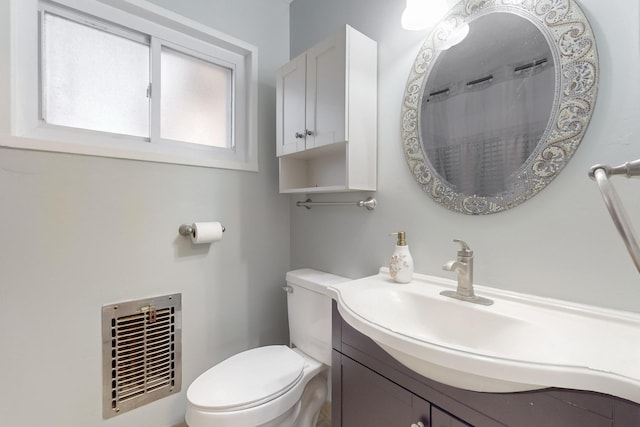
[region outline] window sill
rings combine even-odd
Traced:
[[[257,172],[258,168],[257,160],[247,162],[229,159],[224,161],[219,155],[207,156],[209,149],[197,149],[189,150],[172,148],[168,146],[160,148],[156,145],[152,145],[142,139],[134,142],[117,137],[107,138],[91,137],[91,143],[76,143],[41,139],[33,137],[0,136],[0,147],[4,147],[16,149],[32,150],[92,156],[183,165]],[[110,139],[111,145],[107,147],[103,142]]]

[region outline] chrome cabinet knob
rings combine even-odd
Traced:
[[[423,424],[420,420],[417,424],[412,424],[411,427],[425,427],[424,422]]]
[[[305,133],[308,137],[309,136],[313,135],[313,132],[311,130],[307,129],[305,129]]]
[[[295,138],[298,139],[304,138],[306,136],[302,133],[298,132],[295,133]]]

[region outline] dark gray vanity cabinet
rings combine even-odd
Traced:
[[[431,411],[430,404],[417,396],[362,365],[343,355],[341,359],[342,373],[342,425],[349,426],[393,426],[398,425],[409,426],[420,421],[427,427]]]
[[[444,385],[414,373],[392,358],[372,341],[349,326],[340,316],[334,303],[333,316],[332,405],[332,427],[408,427],[424,425],[424,427],[640,427],[640,405],[621,399],[603,394],[571,390],[553,389],[507,394],[471,392]]]

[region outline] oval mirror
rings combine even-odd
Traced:
[[[559,173],[576,150],[588,126],[596,96],[598,77],[598,63],[594,36],[586,18],[574,0],[464,0],[455,6],[426,39],[411,69],[402,106],[402,138],[406,159],[412,173],[422,189],[436,201],[450,210],[471,215],[496,213],[516,206],[538,193]]]

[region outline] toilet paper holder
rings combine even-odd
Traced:
[[[194,229],[192,225],[193,224],[181,224],[179,228],[179,234],[183,236],[194,236]],[[223,224],[222,228],[222,232],[225,232],[226,230],[225,226]]]

